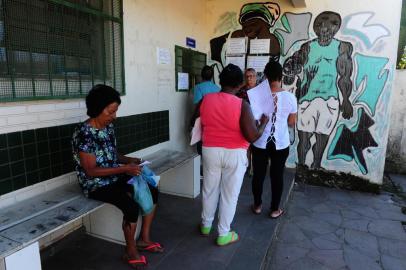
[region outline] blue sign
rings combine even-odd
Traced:
[[[196,40],[192,38],[186,37],[186,44],[188,47],[195,48],[196,46]]]

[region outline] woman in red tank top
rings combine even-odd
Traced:
[[[203,148],[202,152],[203,168],[202,217],[201,234],[205,236],[209,235],[216,210],[219,203],[219,216],[217,245],[222,246],[230,244],[238,240],[238,234],[229,228],[234,216],[240,190],[247,165],[247,150],[249,143],[260,137],[269,119],[263,114],[258,128],[248,103],[235,95],[240,88],[243,81],[243,74],[239,67],[229,64],[223,70],[220,75],[220,83],[222,90],[218,93],[212,93],[205,96],[199,105],[197,109],[200,114],[202,126],[202,136]]]

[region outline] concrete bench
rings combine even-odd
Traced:
[[[155,173],[161,177],[159,185],[159,191],[163,193],[190,198],[196,198],[200,193],[200,156],[195,153],[185,153],[177,151],[169,150],[164,149],[142,157],[144,159],[152,162],[149,166]],[[121,228],[122,220],[122,212],[112,205],[106,204],[105,206],[90,214],[83,220],[88,233],[94,236],[117,243],[124,244],[125,242]],[[137,226],[136,236],[138,236],[141,226]],[[141,215],[137,223],[141,225]]]
[[[123,244],[125,243],[121,227],[122,216],[121,211],[109,204],[85,198],[77,184],[64,187],[46,192],[7,208],[1,209],[0,218],[0,270],[14,270],[29,269],[37,270],[41,269],[38,241],[52,233],[65,227],[78,219],[82,219],[88,233],[100,238]],[[143,158],[152,162],[150,168],[161,177],[159,188],[161,192],[193,198],[200,194],[200,155],[167,150],[160,150]],[[137,237],[141,226],[137,226]],[[141,224],[141,215],[137,223]]]
[[[0,218],[0,270],[41,269],[38,240],[66,226],[101,207],[104,203],[85,198],[80,190],[71,186],[71,189],[61,188],[52,190],[41,194],[30,199],[25,200],[6,208],[1,209]]]

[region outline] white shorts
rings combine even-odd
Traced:
[[[311,101],[304,101],[298,105],[298,118],[297,127],[299,131],[329,135],[330,135],[338,119],[339,113],[339,100],[331,96],[327,101],[321,98],[316,98]]]

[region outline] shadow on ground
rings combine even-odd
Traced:
[[[251,213],[250,206],[252,202],[251,187],[251,179],[246,176],[240,195],[236,215],[232,227],[240,234],[241,239],[238,243],[225,247],[219,247],[215,245],[216,232],[211,233],[210,237],[206,238],[199,236],[198,225],[200,221],[201,197],[190,199],[161,194],[156,219],[152,228],[152,238],[162,243],[166,249],[163,254],[145,254],[149,262],[148,269],[208,269],[212,270],[223,269],[259,269],[263,263],[275,232],[275,228],[280,220],[273,220],[268,217],[268,210],[257,216]],[[123,253],[124,247],[120,245],[112,243],[89,236],[81,229],[43,251],[41,255],[42,259],[42,266],[44,270],[86,270],[129,269],[131,268],[120,259]],[[294,172],[289,170],[285,175],[285,183],[283,201],[287,199],[288,191],[293,182]],[[265,182],[264,206],[270,204],[269,180]]]

